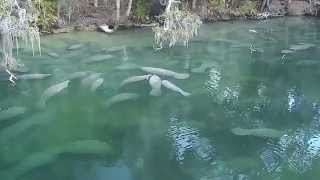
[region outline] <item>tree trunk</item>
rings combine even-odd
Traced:
[[[127,9],[126,14],[127,18],[129,16],[131,11],[132,5],[132,0],[129,0]]]
[[[115,27],[117,28],[120,22],[120,0],[116,0],[116,26]]]
[[[195,10],[196,6],[197,0],[193,0],[192,3],[192,10]]]
[[[108,0],[104,0],[105,6],[107,9],[108,5]]]
[[[267,6],[267,1],[269,0],[263,0],[262,5],[261,3],[260,11],[263,12],[265,8],[266,4]]]

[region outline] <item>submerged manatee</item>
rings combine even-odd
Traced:
[[[90,74],[90,75],[86,77],[81,80],[81,85],[85,87],[90,87],[92,85],[92,81],[93,83],[96,79],[101,78],[99,77],[103,74],[101,73],[94,73]]]
[[[27,80],[40,79],[44,79],[49,77],[53,75],[50,74],[25,74],[21,75],[18,75],[16,76],[18,80]]]
[[[75,72],[70,74],[70,75],[67,76],[67,79],[72,80],[82,78],[88,75],[90,72],[86,71],[78,71],[80,72]]]
[[[80,140],[61,146],[54,147],[49,150],[42,152],[36,152],[25,158],[15,167],[8,171],[0,174],[8,180],[15,180],[27,173],[40,167],[48,165],[52,163],[58,159],[60,154],[74,154],[79,155],[83,154],[102,155],[111,154],[111,146],[107,143],[96,140]]]
[[[150,75],[143,75],[139,76],[133,76],[126,79],[122,81],[121,85],[119,86],[123,86],[130,83],[142,81],[147,80],[152,76]]]
[[[124,63],[114,68],[117,70],[129,70],[138,69],[140,66],[136,64],[132,63]]]
[[[90,89],[93,93],[94,92],[103,84],[104,80],[103,78],[99,78],[95,80],[92,84]]]
[[[6,180],[15,180],[17,179],[23,175],[35,169],[49,164],[53,162],[58,158],[58,154],[49,152],[38,152],[34,153],[24,159],[15,167],[3,173],[1,173],[1,176],[5,177]]]
[[[191,94],[183,90],[172,83],[170,81],[166,80],[162,80],[161,83],[165,88],[166,86],[166,88],[179,93],[184,96],[190,96]]]
[[[231,130],[232,133],[236,135],[243,136],[253,136],[267,138],[279,138],[286,133],[283,132],[278,130],[267,128],[263,128],[249,129],[239,128],[235,128]]]
[[[67,81],[64,81],[60,83],[53,85],[46,89],[42,95],[40,100],[39,105],[42,108],[44,108],[46,105],[47,100],[59,93],[63,90],[66,89],[69,85],[70,80],[65,80]]]
[[[160,77],[156,75],[152,75],[149,80],[149,84],[151,87],[150,95],[153,96],[160,96],[161,94],[161,81]]]
[[[75,44],[70,46],[66,49],[71,51],[73,50],[77,50],[80,49],[85,45],[81,44]]]
[[[0,111],[0,121],[2,121],[16,117],[21,115],[25,113],[26,112],[26,108],[24,107],[11,107],[7,109],[6,110]]]
[[[131,100],[135,100],[139,98],[139,95],[134,93],[122,93],[118,94],[110,98],[105,104],[106,107],[108,108],[117,103],[119,103],[125,101]]]
[[[149,73],[154,74],[161,76],[167,76],[172,77],[178,79],[186,79],[190,77],[190,75],[186,73],[180,73],[174,72],[170,70],[160,68],[148,67],[141,67],[142,71]]]
[[[301,50],[306,50],[315,46],[314,44],[304,43],[298,43],[300,44],[291,45],[289,49],[292,50],[296,51]]]
[[[211,68],[216,66],[216,63],[214,62],[205,62],[203,63],[199,66],[200,67],[194,68],[192,69],[191,72],[196,73],[203,73],[207,70]]]
[[[84,61],[84,63],[89,64],[97,63],[102,62],[103,62],[112,58],[114,56],[110,55],[96,55],[94,56],[93,56]]]
[[[56,53],[52,52],[48,52],[47,55],[53,58],[59,58],[59,55]]]

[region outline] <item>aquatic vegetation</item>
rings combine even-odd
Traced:
[[[181,1],[169,0],[165,11],[159,18],[160,22],[157,26],[153,28],[154,36],[154,47],[160,49],[164,47],[172,47],[176,45],[176,43],[182,42],[184,46],[188,47],[188,43],[191,38],[198,35],[198,30],[202,22],[199,16],[188,11],[184,10],[180,10],[179,8]]]

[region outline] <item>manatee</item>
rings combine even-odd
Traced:
[[[124,63],[114,68],[117,70],[132,70],[140,68],[139,67],[139,66],[133,63]]]
[[[177,73],[170,70],[160,68],[148,67],[141,67],[142,71],[149,73],[154,74],[161,76],[167,76],[172,77],[178,79],[186,79],[190,77],[190,75],[186,73]]]
[[[208,69],[213,67],[217,65],[216,64],[215,62],[204,62],[206,63],[202,63],[199,67],[195,68],[192,69],[191,72],[196,73],[203,73]]]
[[[7,142],[12,140],[12,138],[14,138],[25,132],[31,128],[35,126],[45,124],[51,122],[50,116],[51,118],[52,114],[50,113],[40,113],[42,114],[38,114],[34,115],[27,119],[25,119],[22,121],[15,122],[15,123],[9,126],[2,129],[1,128],[0,135],[0,147],[4,147],[5,144],[7,144]]]
[[[106,51],[109,52],[124,51],[122,50],[126,47],[122,46],[117,46],[119,47],[115,47],[107,48]]]
[[[42,95],[39,103],[39,106],[43,108],[44,107],[45,107],[47,100],[56,95],[68,87],[69,85],[70,80],[65,80],[67,81],[64,81],[60,83],[53,85],[46,89]]]
[[[74,154],[78,155],[85,154],[99,155],[103,155],[111,153],[112,149],[110,145],[104,142],[96,140],[80,140],[65,145],[54,147],[49,150],[41,152],[36,152],[25,158],[15,167],[3,173],[6,175],[0,174],[7,180],[15,180],[23,175],[36,169],[50,164],[57,160],[61,154]]]
[[[289,54],[294,52],[295,51],[289,50],[281,50],[281,54]]]
[[[80,49],[85,45],[81,44],[75,44],[70,46],[66,49],[71,51],[73,50],[77,50]]]
[[[119,86],[123,86],[130,83],[137,82],[145,80],[147,80],[152,76],[150,75],[142,75],[140,76],[133,76],[126,79],[122,81],[121,85]]]
[[[90,75],[86,77],[81,80],[81,85],[85,87],[90,87],[92,83],[93,82],[97,79],[103,74],[101,73],[94,73],[90,74]]]
[[[165,88],[166,86],[166,88],[179,93],[184,96],[190,96],[191,94],[183,90],[172,83],[170,81],[166,80],[162,80],[161,83]]]
[[[53,58],[59,58],[59,55],[56,53],[52,52],[48,52],[47,55]]]
[[[160,77],[156,75],[152,75],[149,80],[149,84],[151,87],[150,95],[153,96],[160,96],[161,94],[161,81]]]
[[[37,168],[42,167],[51,163],[58,159],[58,155],[57,153],[47,152],[36,152],[25,158],[15,167],[8,171],[7,171],[5,176],[4,176],[6,180],[15,180],[22,176],[23,175]]]
[[[21,75],[18,75],[16,76],[18,80],[29,80],[40,79],[44,79],[49,77],[53,75],[50,74],[25,74]]]
[[[11,107],[7,109],[6,110],[0,111],[0,121],[2,121],[16,117],[21,115],[25,113],[26,112],[26,108],[24,107]]]
[[[89,64],[97,63],[102,62],[103,62],[112,58],[114,56],[110,55],[96,55],[94,56],[93,56],[84,61],[84,63]]]
[[[108,108],[117,103],[119,103],[125,101],[131,100],[135,100],[139,98],[139,95],[134,93],[122,93],[118,94],[110,98],[105,104],[106,107]]]
[[[296,51],[301,50],[305,50],[311,48],[315,46],[314,44],[304,43],[298,43],[300,44],[292,45],[291,45],[289,49],[292,50]]]
[[[320,62],[320,61],[316,60],[302,60],[296,63],[297,66],[310,66],[317,67],[318,64],[319,66]]]
[[[86,71],[78,71],[80,72],[76,72],[69,74],[71,75],[68,75],[67,79],[72,80],[82,78],[88,75],[89,75],[90,72]]]
[[[250,129],[238,128],[240,127],[231,129],[231,132],[236,135],[243,136],[253,136],[267,138],[279,138],[286,133],[283,132],[278,130],[267,128],[262,128]]]
[[[104,80],[103,78],[99,78],[95,80],[92,84],[90,89],[93,93],[94,92],[103,84]]]

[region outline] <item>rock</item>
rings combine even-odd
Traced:
[[[240,128],[234,128],[230,131],[234,134],[240,136],[253,136],[267,138],[280,138],[283,134],[284,136],[284,132],[273,129],[265,128],[248,129]]]
[[[21,115],[25,113],[27,109],[24,107],[11,107],[5,110],[0,111],[0,121],[2,121],[10,119]]]
[[[106,33],[112,33],[115,31],[112,29],[110,29],[108,25],[105,24],[103,25],[98,26],[100,30]]]
[[[24,75],[19,75],[15,76],[17,77],[17,80],[31,80],[40,79],[44,79],[49,77],[53,75],[49,74],[22,74]]]
[[[114,56],[110,55],[97,55],[90,57],[86,60],[85,59],[84,63],[89,64],[97,63],[106,61],[107,60],[112,58]]]
[[[67,33],[72,32],[76,29],[73,27],[60,27],[62,28],[54,29],[51,31],[55,34],[62,33]]]
[[[105,104],[106,107],[108,108],[115,104],[126,101],[131,100],[135,100],[139,98],[139,95],[134,93],[121,93],[119,94],[118,94],[110,98]]]
[[[66,49],[71,51],[73,50],[77,50],[80,49],[84,47],[84,44],[75,44],[70,46]]]

